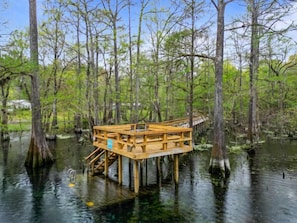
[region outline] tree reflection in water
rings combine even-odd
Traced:
[[[226,196],[228,189],[229,182],[228,179],[220,178],[222,177],[218,178],[212,177],[212,186],[215,199],[216,221],[217,222],[225,222],[224,217],[225,219],[225,215],[226,207],[225,209],[226,201]]]
[[[2,150],[3,154],[3,173],[2,188],[2,192],[5,192],[7,185],[7,181],[8,169],[7,165],[8,157],[9,148],[10,144],[10,140],[4,140],[6,141],[1,141],[0,146]]]
[[[30,168],[26,168],[27,173],[31,184],[32,186],[32,213],[34,213],[32,216],[32,222],[38,222],[38,219],[44,214],[42,213],[43,207],[43,197],[46,183],[49,181],[49,175],[52,165],[41,168],[35,169]]]

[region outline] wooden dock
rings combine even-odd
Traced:
[[[158,158],[165,156],[172,155],[174,158],[174,179],[176,184],[178,181],[178,155],[193,151],[192,138],[192,128],[172,126],[173,125],[157,124],[128,124],[124,125],[96,126],[93,128],[94,133],[94,140],[93,144],[95,147],[94,151],[90,154],[85,159],[89,167],[90,173],[93,175],[100,173],[104,173],[108,177],[108,167],[118,160],[118,182],[121,186],[123,174],[122,159],[123,156],[133,160],[134,191],[137,195],[139,192],[139,165],[140,161],[150,158]]]
[[[164,121],[157,124],[169,126],[184,127],[189,127],[189,119],[188,117],[186,118],[175,119],[166,121]],[[203,115],[204,114],[200,114],[193,116],[193,122],[192,124],[193,128],[199,127],[201,125],[207,122],[208,121],[208,117]]]

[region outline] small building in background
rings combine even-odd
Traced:
[[[12,100],[8,101],[7,105],[9,109],[13,110],[17,109],[16,110],[18,109],[31,110],[31,103],[27,100],[23,99],[19,99],[21,100]]]

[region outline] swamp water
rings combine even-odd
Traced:
[[[180,157],[179,184],[175,186],[172,182],[171,162],[167,160],[162,161],[163,175],[157,179],[154,159],[149,160],[143,171],[145,176],[141,182],[145,187],[140,188],[141,194],[137,197],[133,195],[128,172],[128,161],[124,159],[124,180],[122,188],[112,180],[106,179],[101,176],[89,177],[86,172],[82,171],[83,159],[93,148],[78,144],[75,138],[60,140],[56,142],[55,148],[56,162],[50,169],[38,173],[27,171],[23,165],[28,147],[30,133],[24,133],[20,135],[11,135],[10,145],[2,145],[0,149],[0,223],[40,223],[129,222],[244,222],[278,223],[283,222],[297,222],[297,141],[281,141],[271,140],[266,142],[261,148],[256,151],[256,155],[250,160],[245,151],[229,155],[232,171],[230,178],[223,188],[212,183],[208,173],[209,151],[196,152]],[[76,169],[76,179],[69,179],[68,168]],[[108,173],[112,179],[116,179],[115,163]]]

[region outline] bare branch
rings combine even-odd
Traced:
[[[211,0],[212,3],[216,9],[217,11],[218,9],[218,7],[214,0]]]
[[[196,57],[200,58],[209,59],[214,61],[215,59],[216,58],[208,55],[202,54],[179,54],[180,57]]]

